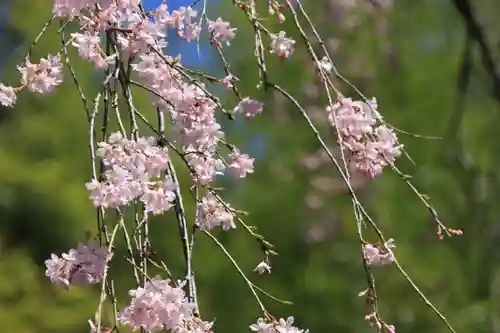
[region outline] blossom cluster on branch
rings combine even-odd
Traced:
[[[107,247],[102,247],[95,241],[91,241],[88,245],[78,244],[77,249],[71,249],[68,253],[64,253],[59,257],[53,253],[50,259],[46,260],[45,264],[47,268],[45,273],[53,283],[69,288],[72,286],[84,286],[101,282],[107,268],[107,262],[110,258]]]
[[[137,199],[144,204],[145,212],[150,212],[156,215],[164,213],[172,206],[172,202],[175,198],[173,191],[177,188],[169,176],[159,180],[162,172],[167,169],[169,158],[165,148],[160,148],[155,146],[156,141],[154,137],[129,140],[120,133],[111,134],[107,142],[100,143],[96,155],[101,157],[102,163],[109,169],[104,172],[105,179],[100,182],[95,179],[86,185],[90,193],[90,199],[96,207],[115,208],[129,204]]]
[[[132,299],[129,305],[123,311],[118,314],[118,321],[124,325],[130,326],[134,329],[145,329],[151,332],[157,332],[165,330],[182,333],[195,333],[210,332],[213,323],[203,321],[194,315],[195,304],[188,299],[183,289],[185,282],[178,282],[176,287],[172,285],[170,280],[164,280],[159,277],[155,277],[148,281],[143,286],[129,292]]]
[[[375,266],[382,266],[390,264],[395,261],[394,255],[391,249],[395,248],[394,241],[393,239],[389,239],[382,247],[371,244],[365,244],[363,247],[363,253],[365,258],[368,265]]]
[[[282,318],[278,320],[264,320],[263,318],[259,318],[256,324],[251,324],[250,328],[253,332],[262,333],[309,333],[309,330],[305,330],[297,328],[298,327],[293,326],[294,321],[294,317],[288,317],[286,320]]]
[[[378,112],[376,99],[373,99],[367,103],[360,101],[354,101],[349,98],[344,98],[335,104],[326,108],[331,125],[339,132],[340,136],[339,145],[348,153],[351,170],[356,171],[370,178],[374,178],[380,174],[385,166],[392,165],[396,158],[400,156],[402,147],[398,142],[396,134],[386,124],[382,122],[382,118]]]

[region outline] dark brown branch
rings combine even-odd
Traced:
[[[472,36],[467,30],[466,32],[463,55],[457,79],[457,94],[455,104],[455,109],[450,120],[448,131],[445,136],[445,144],[447,145],[457,138],[462,122],[464,111],[465,113],[465,104],[467,91],[469,86],[472,69],[472,52],[471,48]]]
[[[481,54],[481,59],[484,67],[491,80],[492,88],[492,95],[500,105],[500,74],[497,69],[493,58],[493,54],[490,47],[487,42],[486,36],[480,24],[474,14],[473,9],[469,0],[453,0],[454,6],[460,14],[465,24],[467,31],[475,42],[477,42],[479,46]]]

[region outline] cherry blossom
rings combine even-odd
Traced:
[[[399,144],[396,134],[386,124],[382,122],[382,118],[378,112],[376,99],[372,99],[367,103],[359,101],[354,101],[349,98],[344,98],[334,105],[326,107],[329,122],[339,132],[341,139],[340,143],[343,149],[348,153],[349,159],[349,164],[353,170],[370,178],[374,178],[382,173],[383,168],[394,163],[397,157],[399,157],[403,146]]]
[[[250,325],[250,329],[254,332],[263,333],[308,333],[310,330],[305,330],[297,328],[298,327],[293,326],[294,318],[290,316],[286,319],[280,318],[278,322],[269,322],[260,317],[255,324]]]
[[[105,172],[105,179],[102,183],[94,179],[85,185],[90,192],[90,198],[95,207],[114,208],[129,204],[136,198],[145,204],[145,213],[150,212],[156,215],[161,214],[172,207],[172,202],[176,197],[174,193],[176,186],[169,177],[161,178],[161,173],[167,169],[169,158],[165,149],[155,146],[156,141],[153,137],[147,138],[141,137],[137,141],[127,139],[118,132],[110,135],[107,142],[101,142],[96,153],[108,168]]]
[[[235,113],[241,113],[246,117],[253,117],[260,114],[262,112],[263,108],[263,103],[259,101],[250,99],[249,97],[244,97],[236,107],[234,110]]]
[[[5,106],[11,107],[15,104],[17,97],[14,88],[5,85],[0,83],[0,105]]]
[[[208,31],[212,34],[212,38],[217,41],[225,43],[229,46],[231,41],[235,38],[235,34],[236,28],[231,28],[229,22],[224,21],[219,17],[214,21],[208,20]]]
[[[249,157],[247,154],[242,154],[238,149],[234,149],[229,155],[231,162],[228,167],[228,172],[232,177],[237,178],[245,178],[248,173],[254,173],[254,168],[253,164],[255,159]]]
[[[198,217],[196,223],[199,228],[203,230],[210,230],[218,226],[221,226],[223,230],[227,230],[236,228],[233,215],[214,195],[208,195],[202,199],[200,203],[198,203],[197,216]]]
[[[123,311],[118,314],[118,320],[121,324],[126,325],[135,330],[141,328],[151,332],[158,332],[166,330],[176,332],[201,332],[206,332],[206,330],[211,328],[213,323],[203,321],[193,315],[195,304],[189,301],[185,293],[182,289],[186,282],[178,282],[178,286],[173,286],[170,280],[163,280],[158,276],[144,283],[144,286],[130,291],[129,294],[132,298],[131,302]]]
[[[46,260],[45,264],[47,268],[45,275],[49,277],[51,281],[56,284],[63,285],[66,289],[74,285],[83,286],[91,284],[100,283],[107,268],[107,254],[108,252],[106,247],[101,247],[96,241],[92,241],[87,246],[80,243],[76,249],[72,249],[67,253],[63,253],[61,257],[52,254],[50,259]]]
[[[271,50],[269,51],[273,54],[277,54],[281,58],[288,58],[293,54],[294,50],[294,46],[296,42],[292,39],[286,37],[286,31],[281,31],[276,35],[272,35]]]
[[[363,253],[368,265],[375,266],[382,266],[390,264],[394,262],[395,260],[392,250],[395,246],[393,239],[389,239],[384,245],[383,247],[379,247],[371,244],[367,244],[363,246]]]
[[[271,267],[267,261],[262,261],[255,267],[254,271],[255,271],[262,275],[262,274],[267,273],[271,274]]]
[[[43,94],[49,93],[54,91],[56,86],[62,83],[63,79],[62,70],[62,66],[59,55],[53,56],[49,54],[47,58],[41,58],[39,64],[32,64],[29,59],[26,59],[25,66],[19,66],[18,69],[21,74],[21,82],[23,86],[27,86],[29,90]]]

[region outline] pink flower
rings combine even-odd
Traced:
[[[229,22],[224,21],[219,17],[214,21],[208,20],[208,30],[212,35],[213,39],[219,42],[224,42],[228,45],[230,45],[230,41],[235,38],[235,34],[236,28],[231,28]]]
[[[175,287],[170,284],[170,280],[163,280],[158,276],[145,283],[144,287],[140,287],[129,292],[132,299],[129,306],[119,313],[117,320],[122,324],[129,326],[135,330],[141,328],[150,331],[158,332],[163,329],[172,331],[184,327],[185,323],[192,320],[193,314],[194,304],[188,301],[187,297],[182,289],[184,283],[180,283],[179,287]]]
[[[83,34],[79,33],[72,33],[71,35],[73,39],[72,45],[78,49],[78,52],[81,58],[90,61],[94,62],[96,67],[102,69],[106,69],[111,61],[115,58],[112,56],[106,57],[100,47],[100,36],[95,32],[91,32],[87,31]]]
[[[340,143],[342,147],[348,154],[350,160],[349,164],[354,171],[372,179],[381,174],[384,167],[393,164],[398,156],[400,156],[402,147],[398,142],[396,134],[381,121],[382,118],[378,112],[376,98],[366,103],[359,101],[353,101],[349,98],[344,98],[332,106],[327,107],[328,119],[331,125],[336,128],[340,136]]]
[[[223,230],[227,230],[237,228],[233,220],[234,218],[232,213],[221,203],[218,200],[215,196],[210,194],[205,197],[198,203],[197,214],[197,219],[196,224],[200,229],[205,230],[210,230],[220,225]]]
[[[245,178],[248,173],[254,173],[254,168],[253,164],[255,159],[249,157],[247,154],[241,154],[238,149],[234,149],[232,153],[228,155],[231,159],[231,162],[228,167],[228,171],[231,176],[235,178]]]
[[[11,107],[15,104],[17,98],[15,90],[12,87],[3,85],[4,84],[0,83],[0,105],[4,106]]]
[[[308,333],[310,330],[305,330],[297,328],[298,327],[293,326],[294,318],[290,316],[286,320],[280,317],[279,321],[269,321],[262,318],[258,319],[256,324],[252,324],[249,328],[254,332],[261,333]]]
[[[56,16],[63,17],[68,17],[70,18],[78,14],[84,8],[96,3],[96,0],[53,0],[53,12]]]
[[[18,69],[21,74],[21,83],[27,86],[29,90],[43,94],[54,92],[56,86],[62,83],[62,66],[59,55],[53,56],[49,54],[47,58],[41,58],[39,64],[32,64],[27,58],[25,67],[18,67]]]
[[[95,207],[114,208],[129,205],[133,200],[137,199],[145,205],[145,213],[150,212],[156,215],[162,214],[171,208],[176,197],[174,193],[176,186],[169,177],[161,177],[162,172],[167,169],[169,158],[165,149],[156,146],[154,138],[139,137],[137,141],[127,139],[118,132],[110,135],[107,142],[99,143],[96,155],[102,158],[102,162],[108,168],[105,172],[105,180],[101,182],[93,180],[85,185],[90,192],[90,198]]]
[[[121,324],[129,326],[134,330],[141,328],[151,332],[161,332],[165,331],[178,332],[205,333],[210,331],[214,322],[203,321],[192,313],[196,305],[189,300],[182,288],[185,286],[185,282],[178,281],[177,286],[173,286],[170,280],[164,280],[157,276],[147,281],[144,286],[128,292],[132,299],[129,305],[122,311],[118,315],[117,319]]]
[[[107,254],[108,252],[106,247],[100,247],[96,241],[92,241],[86,246],[80,243],[76,249],[71,249],[67,254],[63,253],[60,259],[56,254],[52,254],[50,259],[46,260],[45,264],[47,268],[45,275],[49,277],[51,281],[56,284],[62,285],[66,288],[70,288],[72,285],[85,286],[91,284],[99,283],[102,279],[107,268]]]
[[[259,101],[250,99],[249,97],[244,97],[236,107],[234,111],[234,113],[239,112],[243,114],[247,117],[253,117],[261,113],[263,109],[263,103]]]
[[[363,253],[366,261],[368,265],[373,266],[382,266],[392,264],[395,260],[394,255],[391,248],[395,248],[394,241],[393,239],[389,239],[382,248],[375,246],[371,244],[367,244],[363,246]]]
[[[234,76],[231,73],[224,78],[222,80],[222,84],[223,82],[228,89],[233,87],[233,81],[237,81],[238,79]]]
[[[281,31],[276,35],[272,35],[271,48],[270,52],[273,54],[277,54],[282,59],[290,57],[294,51],[294,46],[296,42],[292,39],[286,37],[286,32]]]

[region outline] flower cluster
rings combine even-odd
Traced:
[[[223,42],[230,46],[230,41],[235,38],[235,34],[236,28],[231,28],[229,22],[224,21],[219,17],[214,21],[208,20],[208,30],[212,35],[213,40],[219,42]]]
[[[172,205],[172,201],[176,198],[175,194],[176,186],[170,177],[161,178],[161,173],[167,169],[169,161],[166,149],[155,146],[155,138],[140,138],[136,141],[127,139],[120,132],[111,134],[107,142],[100,142],[96,155],[102,158],[102,163],[108,168],[105,172],[105,180],[101,182],[93,179],[91,183],[85,184],[90,192],[90,199],[96,207],[114,208],[131,203],[134,199],[139,199],[145,206],[145,211],[158,215],[168,210]]]
[[[217,175],[223,174],[225,167],[224,161],[216,154],[220,139],[224,137],[221,127],[215,118],[216,102],[206,94],[203,86],[191,85],[183,82],[180,70],[172,67],[164,61],[163,57],[154,52],[140,56],[139,62],[132,67],[149,87],[157,93],[152,95],[153,101],[161,112],[168,112],[176,125],[174,133],[178,141],[182,145],[185,157],[193,172],[193,180],[202,185],[206,185],[213,181]],[[246,108],[244,112],[248,114],[258,114],[262,109],[262,104],[248,99]],[[239,174],[245,176],[252,167],[244,172]]]
[[[185,157],[193,172],[193,179],[201,185],[205,185],[213,181],[217,175],[222,174],[225,167],[223,161],[215,155],[219,141],[224,135],[215,117],[216,103],[206,94],[203,86],[184,83],[181,68],[175,66],[172,59],[163,55],[158,45],[149,42],[149,47],[153,47],[153,51],[141,53],[138,57],[138,62],[131,65],[142,80],[153,92],[151,96],[155,105],[162,112],[168,112],[176,125],[175,134],[185,153]],[[178,27],[186,23],[191,24],[191,17],[196,13],[185,10],[168,16],[165,3],[162,10],[157,11],[156,24],[169,26],[175,23]],[[219,39],[227,41],[227,36],[223,37],[221,27],[218,27]],[[211,28],[217,29],[212,23]],[[160,36],[157,32],[156,37]]]
[[[397,157],[400,156],[402,146],[398,142],[396,134],[381,121],[382,119],[380,115],[377,111],[377,104],[375,99],[367,103],[359,101],[353,101],[349,98],[344,98],[332,106],[327,107],[328,117],[330,124],[336,128],[341,138],[341,146],[350,156],[350,165],[352,169],[370,178],[374,178],[380,174],[385,166],[392,165]]]
[[[77,48],[79,55],[82,59],[90,61],[94,63],[97,68],[101,69],[105,69],[108,67],[109,63],[114,57],[106,57],[102,51],[100,47],[100,37],[98,33],[90,31],[86,31],[83,33],[72,33],[71,35],[73,40],[72,45]]]
[[[184,38],[188,42],[197,38],[201,31],[201,27],[191,21],[197,16],[197,11],[190,7],[182,7],[169,13],[167,4],[163,2],[156,11],[156,15],[154,19],[154,24],[162,31],[172,28],[177,29],[177,35]]]
[[[178,35],[189,41],[197,38],[201,28],[191,21],[198,13],[190,7],[182,7],[169,13],[166,2],[161,4],[149,19],[144,19],[139,6],[140,0],[121,0],[117,1],[103,0],[72,0],[55,0],[53,10],[55,16],[71,18],[79,13],[79,20],[83,27],[83,33],[72,33],[72,45],[77,47],[80,56],[84,59],[93,61],[98,68],[106,68],[113,56],[106,57],[101,47],[99,33],[111,30],[118,31],[115,41],[120,48],[122,55],[133,56],[150,52],[151,47],[159,51],[166,46],[165,38],[167,29],[176,28]],[[99,3],[99,10],[94,6]]]
[[[197,210],[197,219],[196,224],[200,229],[205,230],[210,230],[220,225],[223,230],[227,230],[236,228],[234,221],[233,213],[229,211],[227,205],[225,206],[213,195],[207,195],[198,203]]]
[[[211,327],[212,323],[203,321],[197,318],[193,314],[196,305],[188,300],[183,289],[185,282],[179,282],[177,287],[171,285],[170,280],[164,280],[159,277],[155,277],[144,284],[144,287],[140,287],[129,292],[132,299],[129,305],[123,311],[119,313],[117,319],[121,324],[129,326],[135,330],[140,328],[152,332],[156,332],[166,330],[174,332],[191,333],[208,331]]]
[[[89,8],[98,4],[106,9],[108,8],[111,3],[126,3],[133,2],[137,4],[140,0],[121,0],[117,1],[105,0],[53,0],[53,12],[56,16],[64,18],[72,18],[78,14],[85,9]]]
[[[47,94],[53,92],[56,86],[60,85],[63,81],[63,70],[59,54],[54,56],[49,54],[47,58],[41,58],[38,64],[31,63],[31,61],[27,58],[24,66],[18,66],[17,68],[21,75],[21,86],[13,88],[0,83],[0,105],[9,107],[13,107],[17,99],[16,93],[26,87],[31,91],[43,94]]]
[[[285,6],[284,2],[280,4],[277,0],[268,0],[268,14],[272,16],[276,16],[277,19],[279,24],[281,24],[285,22],[286,18],[284,14],[281,11]]]
[[[368,265],[375,266],[382,266],[392,264],[395,260],[394,255],[391,249],[395,248],[394,240],[391,238],[385,243],[383,247],[379,247],[371,244],[367,244],[363,246],[363,253],[366,261]]]
[[[72,249],[67,253],[63,253],[60,258],[54,254],[51,255],[51,259],[45,260],[46,270],[45,275],[49,277],[51,282],[68,288],[74,285],[81,286],[98,283],[101,281],[107,268],[107,257],[108,251],[106,247],[101,247],[96,241],[92,241],[86,246],[79,243],[76,250]]]
[[[297,328],[298,327],[293,326],[294,321],[294,317],[288,317],[286,321],[282,318],[279,319],[279,322],[269,322],[263,319],[264,318],[259,318],[256,324],[251,324],[250,328],[253,332],[262,333],[308,333],[310,330],[305,330]]]
[[[97,68],[107,69],[115,58],[130,57],[132,68],[149,88],[154,103],[161,112],[168,112],[176,126],[175,132],[185,154],[185,158],[193,174],[193,178],[199,185],[207,185],[226,170],[225,161],[216,153],[220,139],[225,135],[215,117],[217,105],[212,97],[208,96],[203,86],[185,83],[181,66],[177,66],[173,59],[163,55],[163,49],[166,45],[165,36],[168,29],[177,29],[178,35],[189,41],[197,38],[202,28],[192,21],[198,13],[190,7],[183,7],[169,12],[167,4],[163,3],[145,19],[141,11],[138,0],[54,0],[53,13],[60,18],[73,19],[76,15],[82,27],[80,32],[71,34],[71,44],[76,47],[81,58],[94,63]],[[26,66],[20,68],[23,87],[42,93],[51,92],[62,80],[62,72],[59,56],[50,56],[46,59],[41,59],[40,64],[34,65],[27,60]],[[123,193],[122,189],[105,200],[101,194],[111,188],[94,180],[88,187],[94,191],[93,200],[95,205],[114,207],[124,204],[132,200],[126,197],[136,197],[142,195],[138,189],[133,195]],[[207,20],[207,26],[212,38],[219,42],[229,43],[235,36],[236,29],[219,17],[215,21]],[[236,156],[234,152],[229,156],[232,160],[228,171],[240,179],[253,170],[253,160],[243,154]],[[272,38],[271,52],[276,52],[281,56],[288,57],[293,50],[294,41],[284,36],[284,31]],[[106,56],[100,45],[100,33],[113,30],[114,41],[120,54]],[[246,97],[236,108],[246,116],[251,117],[262,112],[262,103]],[[0,85],[0,103],[5,106],[12,106],[16,100],[16,92],[21,89]],[[171,182],[167,182],[165,191],[168,195]],[[113,171],[121,171],[112,166]]]
[[[41,58],[39,64],[34,64],[29,61],[29,59],[26,60],[26,65],[18,67],[18,69],[21,74],[21,82],[23,86],[27,86],[30,91],[37,92],[43,94],[49,93],[54,91],[56,86],[63,82],[62,71],[62,66],[59,55],[53,56],[49,54],[47,58]]]

